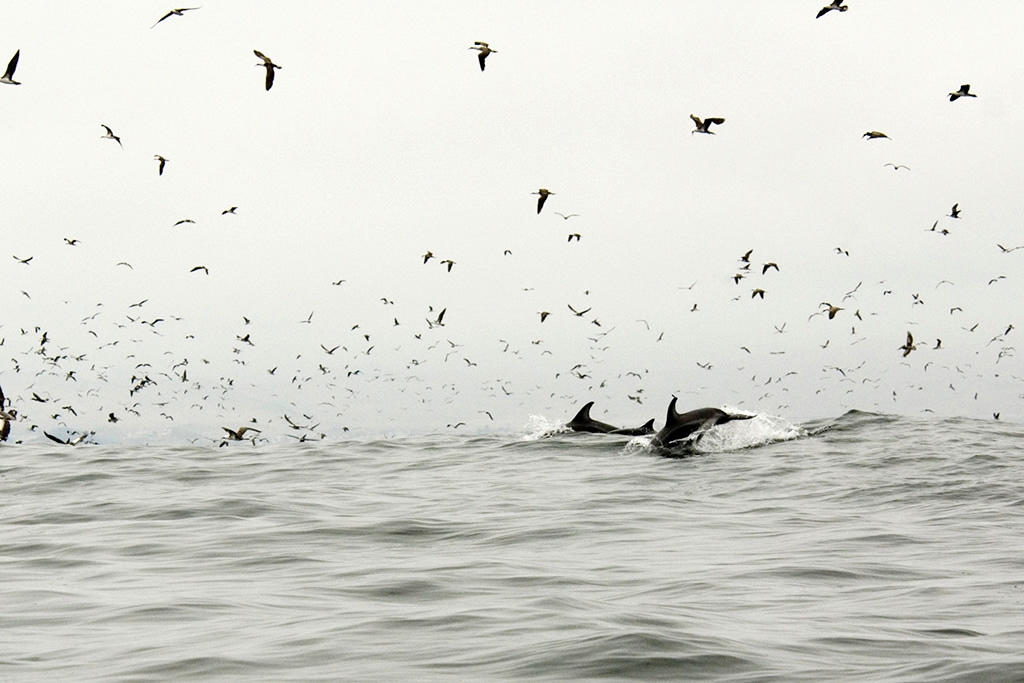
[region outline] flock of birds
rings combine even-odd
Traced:
[[[71,397],[35,389],[36,384],[55,377],[70,387],[87,375],[102,384],[119,373],[128,393],[112,408],[110,401],[100,399],[94,386],[77,396],[103,405],[95,410],[111,425],[140,416],[145,409],[160,409],[159,417],[173,422],[170,406],[177,402],[190,403],[192,412],[201,412],[212,403],[222,414],[234,414],[242,384],[225,371],[207,372],[210,362],[169,348],[165,351],[174,361],[160,370],[133,352],[103,366],[91,357],[110,353],[118,343],[141,344],[152,335],[160,337],[168,327],[187,339],[182,318],[170,314],[146,316],[146,299],[129,306],[123,320],[111,323],[125,336],[81,353],[71,352],[69,344],[56,344],[41,326],[22,326],[18,337],[33,340],[18,357],[11,358],[10,374],[0,372],[10,388],[12,376],[17,378],[19,400],[6,396],[0,386],[0,441],[10,441],[14,424],[26,423],[26,435],[35,432],[54,442],[72,446],[96,439],[97,425],[85,426]],[[354,324],[346,340],[316,343],[323,355],[315,362],[299,353],[282,383],[296,391],[314,383],[331,394],[331,400],[321,403],[343,419],[342,398],[357,399],[352,384],[373,371],[375,378],[396,384],[402,377],[409,382],[429,362],[447,364],[450,357],[467,371],[479,366],[460,341],[436,336],[446,327],[447,306],[432,305],[419,313],[423,320],[412,334],[423,352],[404,362],[404,370],[385,375],[369,361],[379,353],[380,325],[371,331]],[[275,426],[279,435],[301,441],[326,438],[329,430],[320,426],[326,419],[311,407],[289,400],[290,412],[256,418],[239,427],[223,426],[220,433],[199,438],[220,445],[241,441],[259,443]],[[752,262],[753,248],[738,256],[738,266],[722,280],[753,283],[745,299],[762,301],[771,296],[771,280],[784,270],[775,259]],[[839,298],[823,302],[807,319],[820,317],[831,321],[851,316],[851,336],[858,338],[857,327],[870,313],[857,306],[862,282]],[[565,304],[572,317],[585,320],[592,331],[585,337],[592,360],[607,349],[607,337],[617,326],[608,327],[592,314],[594,307],[581,305]],[[238,316],[243,329],[232,341],[231,362],[243,367],[256,362],[246,356],[260,338],[250,317]],[[558,371],[554,379],[582,381],[588,392],[601,392],[611,380],[594,377],[592,365],[584,361]],[[694,126],[690,134],[715,135],[727,120],[723,117],[689,114]],[[647,398],[640,384],[650,373],[638,369],[620,374],[614,379],[634,383],[627,398],[639,404]],[[260,50],[252,50],[264,72],[263,89],[271,91],[280,66]],[[494,378],[483,383],[484,390],[499,398],[512,396],[514,383],[510,378]],[[907,329],[902,346],[893,339],[893,356],[905,359],[924,345]],[[1009,324],[988,342],[999,347],[996,362],[1013,356],[1013,347],[1005,343],[1014,326]],[[499,53],[488,42],[476,41],[468,49],[475,52],[480,71],[484,72],[490,55]],[[80,320],[87,333],[100,340],[99,324],[107,313],[99,309]],[[20,58],[20,48],[9,61],[0,84],[21,85],[15,78]],[[421,257],[424,266],[434,259],[450,274],[457,262],[452,257],[440,258],[428,249]],[[967,83],[948,93],[949,102],[978,97]],[[843,380],[853,381],[859,367],[826,366],[823,372],[840,374]],[[555,192],[543,187],[534,191],[538,216]],[[186,7],[169,10],[152,25],[155,30],[162,22],[202,8]],[[847,11],[849,7],[837,0],[820,9],[816,18]],[[540,338],[529,343],[537,358],[555,355]],[[771,389],[796,371],[782,375],[751,378]],[[514,342],[498,339],[503,354],[526,355]],[[100,124],[104,132],[100,137],[124,147],[121,138],[107,124]],[[163,176],[169,160],[160,154],[153,155],[158,176]],[[277,381],[279,364],[262,368],[265,381]],[[861,136],[869,140],[891,140],[885,132],[870,129]],[[960,203],[954,203],[945,218],[960,220]],[[930,230],[948,236],[951,231],[936,220]],[[556,309],[536,311],[540,324],[548,320]],[[38,361],[31,380],[21,381],[31,361]],[[33,256],[13,256],[18,265],[32,266]],[[554,212],[564,222],[581,218],[581,214]],[[456,393],[456,381],[441,383],[441,392]],[[193,266],[188,272],[209,275],[211,270],[202,264]],[[711,361],[694,360],[699,369],[712,370]],[[582,232],[569,232],[567,242],[581,241]],[[389,326],[395,328],[406,326],[395,313]],[[295,323],[313,325],[314,311]],[[330,363],[342,354],[348,354],[342,368]],[[889,162],[884,166],[910,172],[909,166]],[[1006,255],[1024,247],[998,245]],[[239,206],[229,206],[220,215],[237,215]],[[380,301],[384,310],[395,305],[386,295]],[[775,327],[777,335],[789,332],[785,322]],[[848,250],[836,246],[836,257],[850,256]],[[75,248],[80,240],[65,237],[65,245]],[[915,292],[912,306],[923,305],[923,297]],[[454,431],[467,423],[460,420],[446,426]],[[478,410],[479,415],[493,421],[491,410]],[[644,319],[634,321],[650,331],[652,326]],[[943,349],[942,340],[937,339],[931,350]],[[666,334],[662,331],[651,341],[660,343]],[[196,222],[187,217],[174,226]],[[121,262],[116,265],[133,270],[131,263]],[[339,288],[346,282],[342,279],[330,283]],[[148,402],[141,400],[154,392],[158,395]],[[688,312],[701,312],[696,302]],[[749,355],[752,351],[744,345],[740,349]],[[768,390],[757,401],[772,396]],[[1000,274],[990,284],[1006,278]],[[0,345],[13,340],[2,337]],[[39,407],[38,413],[25,404]]]

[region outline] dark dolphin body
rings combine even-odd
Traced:
[[[680,414],[676,410],[677,397],[673,397],[668,407],[666,425],[652,438],[652,445],[665,447],[674,442],[685,438],[699,430],[706,429],[718,424],[722,424],[730,421],[751,419],[755,415],[733,415],[716,408],[702,408]]]
[[[634,428],[617,428],[609,424],[595,420],[590,417],[590,410],[594,403],[590,401],[582,408],[567,425],[572,431],[577,432],[597,433],[633,436],[651,434],[655,431],[653,427],[654,419],[650,420],[642,426]]]

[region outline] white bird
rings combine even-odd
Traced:
[[[11,59],[8,64],[5,72],[1,78],[0,76],[0,83],[12,85],[20,85],[20,82],[14,81],[13,78],[15,71],[17,67],[20,55],[20,48]]]
[[[703,121],[698,117],[692,114],[689,116],[694,122],[696,127],[691,133],[691,135],[695,133],[713,134],[715,133],[708,128],[713,124],[721,124],[725,122],[725,118],[715,117],[706,118]]]
[[[108,138],[116,141],[123,150],[123,145],[119,137],[115,135],[111,129],[104,124],[100,125],[106,130],[106,134],[100,137],[102,138]]]
[[[263,64],[258,64],[255,66],[261,66],[266,68],[266,72],[265,87],[268,92],[271,88],[274,81],[274,69],[278,69],[283,68],[278,65],[274,64],[273,61],[258,50],[254,50],[254,54],[263,61]]]

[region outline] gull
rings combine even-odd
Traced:
[[[123,150],[123,145],[119,137],[115,135],[111,129],[104,124],[100,124],[106,131],[105,135],[101,136],[101,138],[107,138],[115,140]]]
[[[549,195],[553,195],[554,193],[544,188],[540,188],[537,192],[530,193],[539,195],[537,206],[537,213],[540,213],[544,204],[546,200]]]
[[[26,258],[20,258],[13,254],[13,258],[20,263],[28,265],[34,259],[34,255]]]
[[[588,308],[582,311],[578,311],[570,304],[568,304],[568,308],[578,317],[581,317],[587,313],[592,309]]]
[[[231,206],[230,208],[226,209],[221,212],[221,215],[232,214],[236,215],[237,210],[238,206]]]
[[[976,97],[976,95],[969,92],[970,84],[963,84],[958,91],[948,93],[949,97],[949,101],[952,102],[962,97]]]
[[[762,274],[765,274],[770,268],[774,268],[778,273],[779,269],[777,264],[773,262],[763,264]]]
[[[909,330],[907,333],[907,340],[905,344],[897,349],[903,351],[903,357],[908,356],[911,351],[916,350],[916,346],[913,341],[913,336]]]
[[[185,218],[187,219],[182,219],[174,223],[173,227],[183,224],[188,223],[194,224],[195,222],[194,220]]]
[[[181,8],[173,9],[159,19],[151,28],[153,28],[160,23],[166,19],[172,16],[183,16],[183,12],[190,11],[200,9],[200,7],[193,7],[189,8]]]
[[[911,170],[908,166],[900,164],[886,163],[883,167],[891,166],[896,170],[902,169]]]
[[[1007,248],[1002,245],[997,243],[997,247],[1004,253],[1010,253],[1019,249],[1024,248],[1024,245],[1020,245],[1012,248]]]
[[[274,64],[273,61],[258,50],[254,50],[254,54],[263,61],[263,64],[258,64],[255,66],[261,66],[266,68],[265,90],[269,91],[273,85],[274,79],[274,69],[278,69],[283,68],[278,65]]]
[[[79,240],[76,238],[63,238],[63,239],[68,246],[76,246],[79,244]]]
[[[565,220],[567,220],[573,217],[577,217],[580,215],[575,213],[566,215],[562,213],[558,212],[554,212],[556,216],[557,215],[560,216]]]
[[[164,170],[165,165],[168,160],[160,155],[154,155],[154,159],[159,161],[158,170],[158,175],[162,175]]]
[[[14,81],[13,78],[15,71],[17,67],[20,55],[20,48],[11,59],[8,64],[5,72],[1,78],[0,76],[0,83],[12,85],[20,85],[20,82]]]
[[[485,71],[485,62],[488,55],[492,53],[496,53],[497,51],[490,48],[487,42],[479,41],[474,41],[474,45],[467,49],[478,50],[478,59],[481,71]]]
[[[432,328],[436,326],[444,326],[442,321],[444,316],[446,312],[446,308],[441,310],[436,319],[432,321],[427,319],[428,324],[428,328]]]
[[[870,139],[877,139],[881,138],[890,139],[885,133],[878,131],[868,131],[861,136]]]
[[[695,133],[712,134],[715,133],[708,128],[713,124],[720,124],[724,123],[725,119],[720,117],[712,117],[702,120],[698,117],[692,114],[689,116],[695,122],[695,129],[691,131],[691,135]]]
[[[837,10],[840,12],[845,12],[849,9],[847,5],[842,4],[842,0],[833,0],[830,4],[820,9],[815,18],[819,18],[833,10]]]
[[[190,272],[196,272],[202,270],[206,275],[210,275],[209,274],[208,268],[204,265],[198,265],[190,269]]]
[[[828,309],[827,313],[830,320],[834,318],[838,311],[843,310],[843,308],[833,305],[827,302],[822,302],[819,306],[826,306]]]

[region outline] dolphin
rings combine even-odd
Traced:
[[[686,438],[695,432],[734,420],[744,420],[752,418],[756,415],[733,415],[716,408],[701,408],[681,414],[676,411],[677,398],[673,396],[667,410],[666,425],[652,438],[652,445],[665,447],[673,442]]]
[[[594,403],[590,401],[582,408],[566,426],[575,432],[582,432],[633,436],[653,434],[655,430],[653,426],[654,420],[649,420],[641,426],[633,428],[617,428],[612,425],[595,420],[590,417],[590,410]]]
[[[609,424],[595,420],[590,417],[590,409],[595,403],[592,401],[584,405],[566,426],[575,432],[602,433],[611,433],[615,432],[617,428]]]

